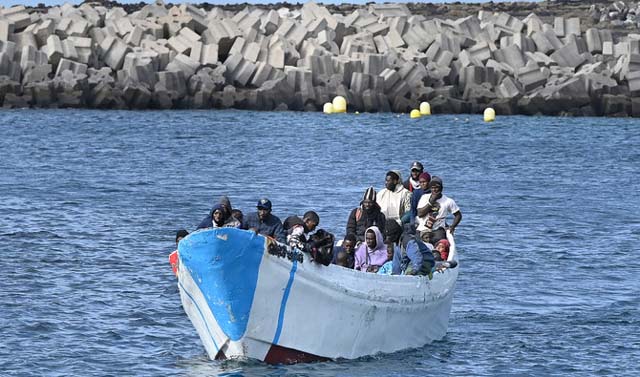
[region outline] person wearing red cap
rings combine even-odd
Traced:
[[[424,194],[429,194],[430,192],[429,185],[431,178],[430,174],[428,172],[424,172],[420,174],[418,181],[421,187],[415,190],[414,189],[411,200],[410,220],[406,222],[414,223],[417,216],[417,210],[419,201]]]

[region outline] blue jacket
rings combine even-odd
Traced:
[[[424,190],[420,188],[413,191],[412,197],[411,200],[411,207],[410,211],[411,215],[411,219],[410,223],[414,223],[417,216],[417,208],[419,201],[422,196],[422,195],[430,193],[430,189]]]
[[[242,225],[243,229],[249,229],[253,228],[257,229],[258,233],[267,236],[273,237],[279,242],[286,243],[286,235],[281,220],[276,216],[270,213],[264,222],[260,220],[257,212],[249,213],[249,214],[243,219],[243,223]]]
[[[413,237],[411,238],[404,247],[400,246],[395,246],[393,262],[392,274],[396,275],[404,273],[404,272],[410,263],[414,271],[420,271],[425,262],[430,264],[431,268],[433,267],[435,263],[432,251],[428,248],[424,242]]]

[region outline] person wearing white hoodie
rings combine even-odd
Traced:
[[[381,209],[381,212],[385,215],[386,219],[393,219],[401,225],[402,224],[401,219],[405,213],[410,212],[411,204],[411,192],[404,187],[402,183],[402,179],[400,171],[396,170],[392,170],[387,172],[385,179],[385,188],[379,191],[376,200]]]

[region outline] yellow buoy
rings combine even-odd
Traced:
[[[419,110],[421,115],[431,115],[431,111],[430,104],[427,102],[421,102]]]
[[[420,110],[416,109],[412,109],[410,113],[410,118],[413,119],[421,117],[421,113]]]
[[[359,111],[355,111],[354,113],[355,115],[359,115],[360,114]]]
[[[345,113],[347,110],[347,103],[346,99],[342,96],[336,96],[333,100],[332,104],[333,106],[333,112],[336,113]]]
[[[484,110],[484,121],[487,122],[491,122],[495,120],[496,114],[494,109],[489,107]]]
[[[323,107],[323,112],[326,114],[330,114],[334,113],[334,108],[332,103],[330,102],[326,103],[325,103]]]

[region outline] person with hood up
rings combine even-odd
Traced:
[[[402,185],[401,173],[395,169],[391,171],[387,172],[385,179],[385,188],[378,193],[376,200],[386,218],[394,220],[400,224],[402,224],[401,218],[402,218],[404,214],[410,212],[411,204],[411,192]]]
[[[388,251],[381,232],[378,227],[372,226],[367,229],[365,233],[365,242],[359,246],[355,253],[355,257],[354,266],[356,270],[376,273],[380,267],[386,263],[388,258]]]
[[[351,234],[355,235],[358,244],[365,241],[365,231],[370,227],[375,226],[383,232],[384,232],[386,219],[379,206],[376,202],[376,192],[373,187],[369,187],[365,192],[359,207],[353,209],[349,215],[346,228],[346,234]]]
[[[208,216],[203,219],[198,226],[197,229],[223,227],[232,227],[241,228],[241,223],[236,218],[232,216],[232,209],[230,201],[227,196],[222,196],[219,200],[217,204],[212,208]],[[215,223],[213,220],[215,210],[221,211],[223,222],[221,226]]]
[[[434,245],[441,239],[446,239],[445,222],[448,215],[452,214],[454,218],[449,228],[452,235],[462,218],[461,212],[454,200],[443,194],[443,182],[440,177],[434,176],[431,180],[429,185],[431,192],[422,196],[418,204],[418,217],[416,218],[417,228],[421,239]]]

